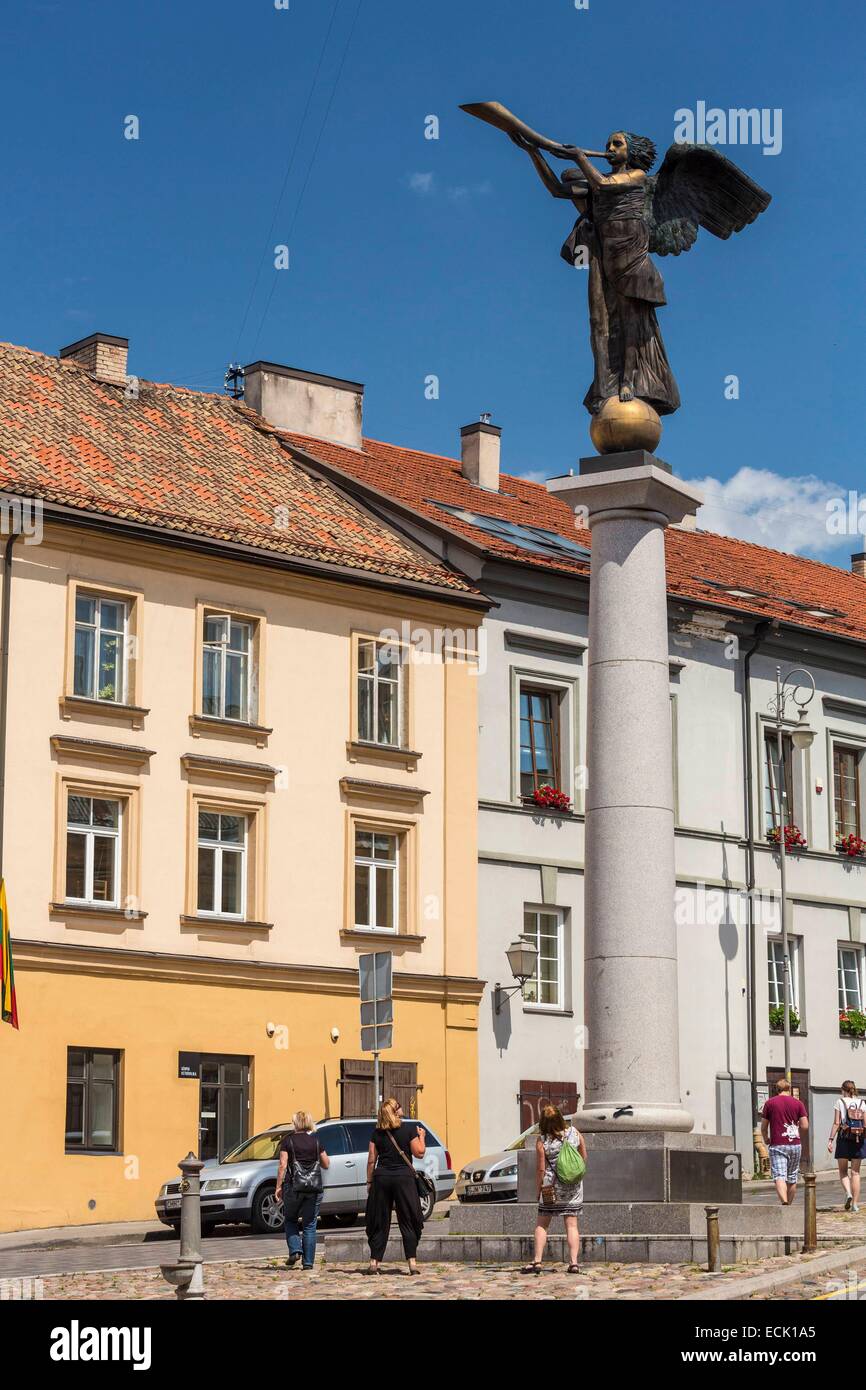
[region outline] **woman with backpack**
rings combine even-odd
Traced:
[[[836,1141],[835,1154],[838,1164],[840,1180],[846,1194],[845,1211],[859,1212],[860,1180],[860,1162],[866,1154],[866,1104],[859,1096],[854,1081],[847,1080],[842,1082],[841,1095],[835,1105],[832,1126],[828,1142],[828,1152],[832,1151],[834,1137]]]
[[[520,1272],[539,1275],[552,1215],[562,1215],[564,1219],[569,1258],[567,1272],[574,1275],[580,1272],[578,1262],[580,1246],[577,1216],[583,1206],[583,1179],[587,1158],[585,1142],[578,1130],[567,1123],[557,1107],[549,1104],[543,1107],[539,1122],[539,1135],[536,1143],[538,1202],[538,1215],[534,1238],[534,1260]]]
[[[312,1115],[298,1110],[292,1118],[293,1131],[286,1134],[281,1144],[275,1197],[278,1202],[283,1197],[286,1236],[288,1248],[287,1268],[294,1268],[301,1259],[303,1270],[311,1270],[314,1266],[317,1237],[317,1225],[323,1192],[322,1170],[330,1167],[330,1158],[315,1135],[315,1125]],[[288,1192],[282,1197],[288,1176]]]

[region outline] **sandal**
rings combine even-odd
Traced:
[[[540,1275],[541,1271],[541,1266],[540,1262],[533,1262],[523,1267],[520,1271],[520,1273],[525,1274]]]
[[[381,1268],[377,1266],[378,1267],[367,1267],[360,1272],[365,1276],[379,1275],[381,1272]]]
[[[570,1274],[578,1274],[581,1272],[579,1266],[573,1263],[568,1265],[566,1273]]]

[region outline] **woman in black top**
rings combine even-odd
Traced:
[[[309,1270],[314,1267],[318,1218],[323,1192],[322,1170],[329,1167],[330,1159],[315,1134],[315,1127],[312,1115],[299,1111],[292,1117],[293,1131],[285,1135],[281,1145],[275,1198],[280,1201],[288,1172],[288,1190],[284,1199],[285,1230],[289,1254],[286,1266],[292,1268],[302,1259],[302,1269]]]
[[[402,1108],[396,1099],[390,1097],[379,1108],[376,1128],[373,1132],[368,1152],[367,1178],[368,1196],[366,1211],[366,1230],[370,1251],[370,1266],[364,1273],[377,1274],[387,1246],[392,1212],[395,1210],[411,1275],[420,1273],[416,1263],[416,1253],[423,1227],[420,1201],[411,1159],[425,1154],[425,1132],[423,1127],[403,1122]]]

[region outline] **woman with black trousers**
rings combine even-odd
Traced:
[[[420,1274],[416,1261],[417,1247],[423,1228],[420,1200],[412,1162],[413,1157],[421,1158],[425,1152],[425,1130],[420,1126],[403,1122],[402,1108],[396,1099],[390,1098],[379,1107],[377,1122],[368,1150],[367,1183],[366,1232],[370,1249],[370,1265],[365,1274],[380,1274],[380,1265],[387,1247],[392,1213],[395,1209],[410,1275]]]

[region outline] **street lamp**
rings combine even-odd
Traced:
[[[786,884],[786,841],[785,832],[790,822],[785,772],[783,738],[789,700],[797,710],[797,724],[791,732],[792,745],[801,752],[811,746],[816,734],[807,721],[806,709],[815,694],[815,682],[810,672],[802,668],[795,668],[782,679],[781,667],[776,667],[776,692],[770,703],[770,709],[775,714],[779,779],[779,837],[783,971],[783,1006],[784,1070],[786,1079],[791,1085],[790,1036],[790,1015],[791,981]],[[805,683],[800,678],[805,677]]]
[[[505,989],[497,982],[494,989],[494,1002],[495,1014],[499,1014],[506,999],[523,989],[527,980],[533,977],[536,971],[538,958],[538,948],[536,944],[521,936],[506,949],[506,956],[513,978],[518,982],[512,989]]]

